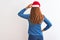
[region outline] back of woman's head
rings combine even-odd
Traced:
[[[32,7],[30,13],[30,21],[35,24],[41,24],[44,18],[44,16],[43,16],[39,7]]]

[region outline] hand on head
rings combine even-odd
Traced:
[[[25,8],[32,8],[32,4],[30,4]]]
[[[38,7],[40,7],[40,3],[38,1],[34,1],[31,5],[30,3],[26,8]]]

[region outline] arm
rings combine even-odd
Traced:
[[[19,16],[23,18],[28,19],[29,18],[29,14],[22,14],[28,9],[26,8],[22,9],[18,14],[18,16]]]
[[[48,30],[52,25],[48,19],[44,16],[44,21],[47,25],[42,31]]]
[[[32,8],[32,4],[29,4],[26,8],[22,9],[18,14],[19,16],[24,18],[27,19],[29,18],[29,14],[23,14],[28,8]]]

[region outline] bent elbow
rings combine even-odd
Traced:
[[[19,16],[21,14],[18,13],[17,15]]]
[[[53,25],[50,23],[49,26],[50,27]]]
[[[52,24],[49,25],[52,26]]]
[[[20,16],[23,15],[19,13],[16,15]]]

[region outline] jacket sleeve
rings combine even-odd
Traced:
[[[29,14],[22,14],[28,9],[25,8],[21,10],[18,14],[18,16],[22,17],[23,18],[28,19],[29,18]]]
[[[48,25],[42,30],[46,30],[49,29],[52,25],[50,21],[45,17],[44,18],[44,22]]]

